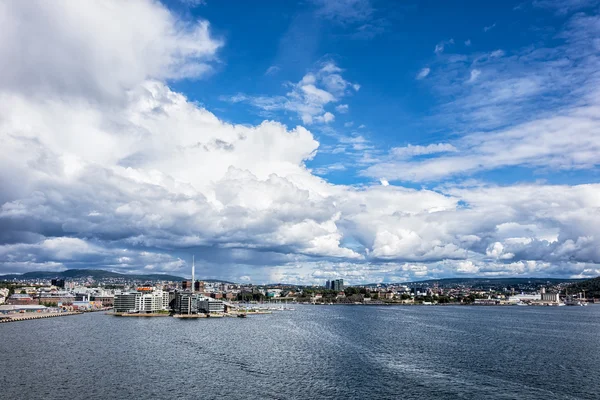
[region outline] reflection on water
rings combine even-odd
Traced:
[[[600,306],[551,308],[533,307],[415,307],[298,306],[295,311],[247,318],[184,320],[168,318],[117,318],[98,313],[66,318],[56,318],[0,325],[0,353],[3,359],[0,377],[3,398],[51,399],[68,398],[106,399],[173,398],[181,399],[254,398],[292,399],[297,398],[434,398],[537,399],[542,398],[587,399],[596,398],[600,392],[600,380],[595,377],[600,360]]]

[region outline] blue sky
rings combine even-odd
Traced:
[[[137,0],[74,3],[66,0],[50,4],[39,1],[0,4],[0,20],[7,33],[0,41],[0,272],[101,268],[124,272],[161,272],[187,275],[192,254],[206,277],[238,281],[315,283],[341,277],[352,283],[466,276],[529,276],[584,277],[600,275],[600,175],[600,90],[600,3],[592,0],[548,0],[479,2],[343,0],[261,1]]]
[[[481,79],[496,80],[502,85],[507,69],[517,79],[537,73],[536,64],[550,59],[534,60],[531,64],[517,60],[535,49],[555,49],[565,45],[561,33],[573,14],[596,10],[595,2],[487,2],[469,1],[458,4],[436,1],[409,2],[363,1],[326,2],[312,1],[286,2],[270,1],[261,5],[245,2],[215,2],[193,3],[175,1],[166,3],[171,9],[189,18],[203,18],[211,21],[214,33],[228,43],[219,54],[219,64],[208,80],[176,82],[173,87],[211,110],[222,119],[236,123],[257,124],[268,117],[291,126],[304,122],[293,110],[269,110],[251,105],[249,101],[227,101],[238,94],[252,98],[285,96],[290,86],[328,62],[342,69],[342,78],[361,87],[357,92],[350,91],[323,108],[335,115],[335,120],[325,124],[313,123],[309,127],[321,144],[321,150],[306,164],[331,182],[342,184],[364,184],[373,177],[363,177],[353,158],[344,153],[331,154],[327,146],[334,147],[345,141],[361,140],[369,155],[380,157],[392,148],[413,145],[425,146],[442,142],[454,142],[468,132],[513,126],[529,118],[531,112],[550,112],[564,105],[560,95],[573,89],[545,87],[540,95],[525,96],[506,106],[518,109],[480,123],[469,123],[470,114],[479,111],[476,103],[463,108],[453,104],[482,89],[468,86],[472,71],[483,72]],[[571,171],[522,168],[512,165],[487,171],[469,172],[468,176],[504,184],[545,179],[547,183],[596,182],[598,178],[596,171]],[[417,183],[402,179],[401,184],[417,187],[434,187],[440,180]]]

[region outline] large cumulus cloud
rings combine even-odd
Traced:
[[[270,120],[255,126],[230,125],[169,87],[172,79],[207,77],[224,43],[212,35],[207,21],[182,21],[158,3],[148,1],[116,2],[8,2],[0,4],[0,21],[6,34],[0,37],[0,272],[90,267],[126,271],[166,271],[187,274],[187,260],[196,253],[206,276],[238,280],[313,282],[339,276],[351,281],[400,280],[461,274],[514,275],[591,275],[598,272],[600,188],[596,185],[566,186],[533,185],[452,187],[436,190],[412,189],[395,186],[336,186],[312,174],[304,163],[315,155],[320,145],[311,132],[300,126],[292,128]]]

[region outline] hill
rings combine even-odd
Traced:
[[[579,280],[573,279],[549,278],[447,278],[445,279],[438,279],[436,280],[432,279],[423,281],[407,282],[404,284],[432,284],[437,283],[441,285],[467,285],[472,286],[476,285],[481,286],[496,285],[503,285],[507,286],[529,284],[533,285],[556,284],[566,282],[575,282]]]
[[[86,269],[71,269],[59,272],[51,271],[39,271],[29,272],[22,274],[18,274],[0,275],[0,280],[24,280],[47,279],[60,279],[71,280],[91,278],[97,281],[113,279],[148,281],[183,281],[185,278],[178,276],[162,274],[123,274],[104,270]],[[211,279],[199,279],[208,282],[221,282],[231,284],[231,282]]]
[[[573,294],[585,291],[586,297],[591,298],[600,298],[600,277],[591,279],[577,282],[572,284],[567,288],[568,292]]]
[[[436,283],[440,288],[463,286],[468,287],[485,289],[499,287],[536,287],[548,285],[554,285],[562,283],[578,282],[580,280],[574,279],[550,278],[512,278],[509,277],[505,278],[454,278],[432,279],[420,281],[414,281],[398,283],[384,283],[381,285],[397,285],[399,284],[413,287],[416,286],[432,286]],[[364,286],[377,286],[377,283],[372,283]]]

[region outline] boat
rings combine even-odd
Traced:
[[[568,295],[564,301],[564,305],[569,306],[587,306],[587,302],[583,301],[581,300],[584,300],[580,297],[576,297],[571,295]]]
[[[587,303],[583,302],[573,299],[566,299],[564,303],[565,306],[587,306]]]

